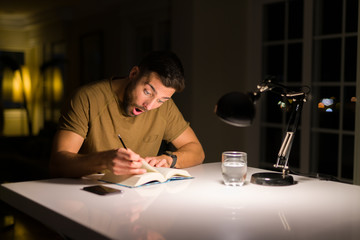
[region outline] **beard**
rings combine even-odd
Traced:
[[[130,83],[126,87],[123,99],[123,106],[124,112],[126,116],[133,116],[133,114],[131,114],[131,110],[132,106],[133,98],[131,95],[132,89],[134,89],[134,86],[130,86],[134,84]]]
[[[136,116],[147,110],[143,108],[145,107],[140,106],[135,103],[134,97],[132,93],[136,86],[136,82],[138,81],[131,81],[126,87],[123,100],[123,104],[122,105],[124,110],[124,114],[127,116],[131,117]]]

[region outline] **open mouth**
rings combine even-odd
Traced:
[[[145,111],[139,108],[135,107],[133,110],[133,114],[136,116],[144,112]]]

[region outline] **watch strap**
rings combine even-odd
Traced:
[[[164,154],[170,156],[173,160],[171,164],[170,168],[174,168],[176,164],[177,160],[177,156],[171,152],[167,151],[165,152],[164,153]]]

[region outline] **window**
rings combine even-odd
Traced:
[[[280,83],[290,87],[297,87],[305,85],[311,86],[311,97],[305,105],[302,118],[289,159],[290,168],[303,173],[317,173],[334,176],[339,179],[346,182],[353,182],[355,131],[356,73],[357,69],[358,18],[359,0],[280,0],[276,1],[261,1],[262,27],[262,77],[275,76]],[[260,167],[270,168],[275,162],[289,114],[287,107],[279,108],[279,102],[284,102],[279,96],[267,92],[262,109],[260,125],[261,129],[261,144]]]
[[[25,60],[25,56],[24,52],[14,52],[0,51],[0,135],[5,136],[23,136],[32,135],[33,131],[32,130],[31,114],[32,106],[32,93],[31,78],[29,68],[24,65]]]

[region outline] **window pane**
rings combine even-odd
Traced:
[[[347,37],[345,41],[345,64],[344,77],[346,82],[356,82],[356,76],[357,52],[357,37]]]
[[[314,72],[313,81],[318,82],[318,81],[325,82],[340,82],[341,56],[341,39],[327,39],[325,40],[316,40],[314,46]]]
[[[346,0],[346,32],[357,32],[358,20],[358,0]]]
[[[265,76],[275,76],[279,79],[283,79],[283,75],[284,69],[284,49],[283,45],[278,45],[276,46],[268,46],[264,48],[264,65],[263,63],[264,68],[264,72]]]
[[[282,137],[282,130],[279,128],[263,128],[262,135],[263,135],[261,139],[265,140],[265,142],[262,142],[262,148],[264,151],[262,154],[262,162],[271,163],[271,164],[275,164],[277,160],[277,156],[281,145]]]
[[[279,128],[263,128],[262,135],[262,139],[266,139],[262,144],[262,149],[264,149],[262,156],[262,162],[270,163],[272,165],[276,163],[278,154],[282,143],[285,132],[284,132]],[[300,137],[301,132],[299,130],[295,136],[294,140],[289,157],[288,164],[290,168],[299,168],[300,164],[300,141],[301,135]]]
[[[301,42],[296,44],[289,44],[288,47],[288,58],[287,62],[288,66],[287,73],[287,81],[290,82],[301,82],[302,76],[302,46]]]
[[[317,128],[338,129],[339,127],[339,114],[340,110],[339,95],[339,87],[313,87],[312,92],[312,106],[313,110],[312,119],[312,123],[313,127]]]
[[[264,105],[263,114],[263,121],[271,123],[279,123],[279,125],[282,121],[282,118],[283,112],[279,106],[279,102],[283,99],[280,97],[281,96],[271,92],[264,93],[264,97],[263,101],[264,101],[263,107]]]
[[[338,135],[334,134],[320,133],[313,133],[311,138],[312,140],[311,149],[312,147],[312,171],[318,173],[328,174],[333,176],[337,176],[337,171],[338,149]]]
[[[355,113],[356,93],[356,87],[345,87],[344,90],[344,105],[343,124],[343,129],[345,130],[349,130],[354,131],[355,129]]]
[[[315,21],[314,32],[315,35],[322,35],[340,33],[342,32],[342,12],[343,0],[314,0],[314,17]]]
[[[263,31],[264,40],[267,41],[282,40],[284,39],[285,19],[285,2],[279,2],[281,3],[269,4],[265,5],[264,8],[264,33]]]
[[[289,9],[288,38],[291,39],[298,38],[302,38],[303,36],[303,0],[292,0],[294,1],[289,1]]]
[[[345,135],[343,136],[342,153],[342,164],[341,177],[343,178],[352,179],[353,177],[354,149],[354,137],[352,136]]]

